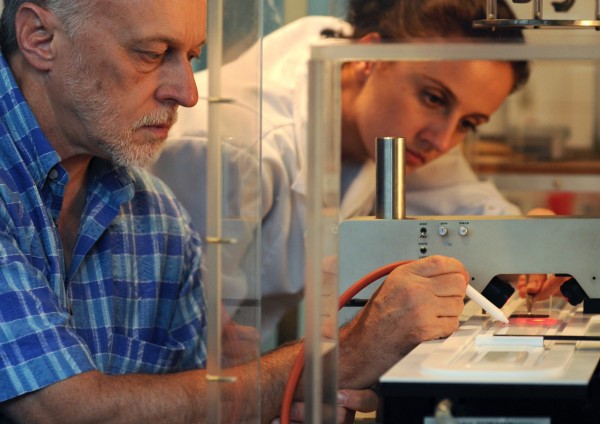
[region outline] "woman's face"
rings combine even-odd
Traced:
[[[511,91],[514,77],[511,65],[507,62],[489,61],[474,61],[414,62],[399,62],[351,63],[344,67],[342,102],[343,142],[342,152],[345,159],[364,161],[365,155],[375,158],[375,138],[380,137],[403,137],[406,141],[406,164],[408,173],[441,155],[460,143],[469,131],[488,121],[492,113],[496,111]],[[355,78],[349,83],[348,76]]]

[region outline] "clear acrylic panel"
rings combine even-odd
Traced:
[[[193,62],[199,97],[198,104],[192,108],[179,108],[177,124],[173,127],[160,158],[150,169],[168,184],[189,213],[203,240],[203,279],[207,310],[207,403],[212,406],[203,422],[215,423],[260,422],[259,360],[261,349],[260,305],[260,164],[260,89],[263,19],[263,0],[207,0],[207,44],[199,60]],[[232,74],[228,64],[236,59],[244,62],[243,95],[239,89],[242,81],[239,75]],[[256,390],[242,391],[237,383],[243,373],[244,382],[255,381]]]
[[[209,404],[219,405],[208,412],[207,423],[260,422],[259,360],[261,348],[260,327],[260,138],[260,85],[262,17],[262,0],[208,0],[208,33],[206,85],[199,86],[201,101],[207,105],[208,119],[206,145],[206,289],[209,310],[208,359],[207,363]],[[241,79],[228,70],[227,63],[242,59],[245,63],[244,82],[247,86],[243,96],[236,88]],[[256,390],[242,391],[236,383],[240,379],[256,381]],[[241,414],[250,411],[254,411],[251,418],[242,420]]]
[[[310,61],[309,66],[309,105],[308,128],[309,133],[308,160],[309,165],[307,207],[305,317],[306,337],[305,356],[306,400],[307,415],[312,423],[336,423],[337,359],[337,315],[338,283],[337,279],[338,233],[340,197],[340,169],[341,147],[340,66],[334,62],[320,61]]]

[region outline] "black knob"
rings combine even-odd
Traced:
[[[574,4],[576,0],[563,0],[561,1],[556,1],[552,2],[552,4],[556,12],[565,12],[569,11]]]
[[[495,276],[489,283],[481,293],[484,296],[497,307],[500,308],[505,304],[515,291],[514,287],[509,283]]]
[[[570,278],[561,285],[560,290],[563,295],[568,301],[572,305],[577,305],[589,298],[589,297],[582,288],[579,284],[574,278]]]

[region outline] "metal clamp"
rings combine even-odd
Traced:
[[[231,383],[233,383],[237,382],[237,378],[232,376],[222,376],[206,374],[206,380],[210,382]]]
[[[210,97],[208,98],[207,99],[208,103],[213,103],[211,104],[220,103],[224,103],[226,104],[233,103],[236,101],[235,100],[230,98],[214,97]]]
[[[204,241],[208,244],[235,244],[239,241],[238,240],[234,238],[225,238],[210,236],[206,236]]]

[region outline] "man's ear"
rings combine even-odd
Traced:
[[[16,15],[15,26],[17,41],[19,45],[21,53],[28,62],[35,68],[41,71],[46,71],[51,69],[53,60],[55,56],[54,47],[54,40],[56,21],[53,15],[45,9],[32,3],[26,2],[18,10]]]

